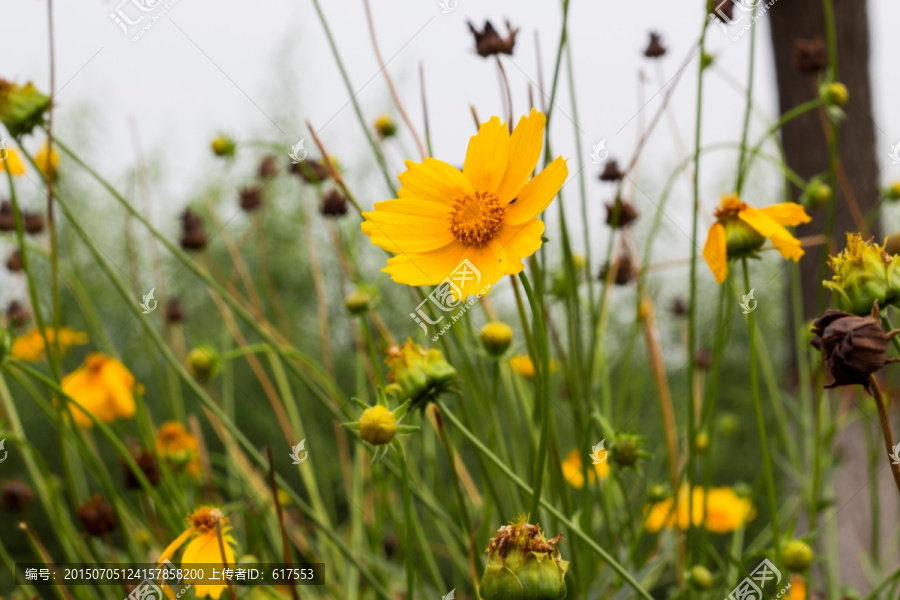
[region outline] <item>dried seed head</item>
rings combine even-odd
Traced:
[[[676,316],[682,316],[686,315],[689,309],[689,305],[684,299],[679,297],[674,299],[671,306],[671,312]]]
[[[259,177],[267,179],[273,177],[278,174],[279,170],[277,161],[275,157],[271,155],[267,155],[263,159],[260,164],[258,171]]]
[[[10,511],[15,512],[24,510],[32,501],[34,497],[33,490],[26,484],[18,480],[11,480],[3,483],[2,487],[0,487],[0,495],[4,507]]]
[[[13,328],[22,327],[27,321],[29,317],[29,314],[27,310],[20,302],[14,300],[8,305],[7,312],[7,318],[9,326]]]
[[[666,54],[666,49],[662,42],[661,36],[657,33],[651,31],[649,43],[644,52],[644,55],[649,58],[657,58]]]
[[[323,216],[332,217],[339,217],[344,215],[348,212],[349,204],[345,196],[338,189],[331,189],[322,197],[320,211]]]
[[[182,236],[180,242],[183,249],[198,250],[205,248],[208,242],[203,226],[202,218],[194,212],[189,207],[181,214],[182,226]]]
[[[809,343],[821,352],[834,380],[824,387],[828,388],[857,384],[861,385],[870,393],[870,376],[886,364],[898,360],[887,358],[886,354],[888,342],[897,332],[885,333],[879,319],[878,303],[876,302],[870,315],[863,317],[836,310],[829,310],[813,323],[812,333],[816,336]]]
[[[11,203],[5,200],[0,205],[0,231],[5,232],[12,232],[16,230],[16,225],[14,213]]]
[[[607,161],[602,172],[598,178],[602,181],[606,181],[613,182],[621,180],[624,176],[624,174],[618,167],[617,161],[612,159]]]
[[[24,229],[28,234],[35,235],[42,232],[45,226],[45,220],[43,215],[39,213],[29,213],[24,213]]]
[[[6,265],[9,271],[15,273],[22,271],[23,267],[21,256],[18,250],[13,250],[9,257],[8,257]]]
[[[616,266],[614,283],[619,286],[626,285],[635,279],[638,274],[630,255],[626,252],[622,252],[614,261],[615,268]],[[605,281],[609,273],[610,266],[608,262],[602,267],[598,277],[598,280]]]
[[[239,191],[240,204],[240,208],[245,211],[253,211],[259,208],[262,204],[262,195],[260,189],[253,187],[249,188],[244,188]]]
[[[628,226],[637,219],[638,213],[633,204],[617,197],[615,201],[605,204],[607,211],[606,224],[613,228],[623,228]]]
[[[828,59],[827,50],[821,36],[810,40],[799,38],[795,41],[794,48],[794,59],[796,68],[802,73],[811,74],[817,73],[826,69],[828,65]]]
[[[185,319],[185,312],[181,303],[178,298],[170,298],[167,302],[165,309],[165,321],[170,324],[179,323]]]
[[[518,29],[511,27],[508,21],[506,23],[508,33],[506,38],[501,37],[493,26],[490,21],[485,21],[484,29],[480,32],[471,21],[467,24],[475,39],[476,47],[476,51],[480,56],[485,57],[493,55],[503,54],[512,55],[516,36]]]
[[[77,510],[77,515],[87,533],[92,536],[96,537],[100,537],[115,530],[118,525],[116,515],[114,510],[104,498],[99,495],[94,495],[91,500],[81,505]]]
[[[144,450],[132,456],[151,486],[156,486],[160,480],[160,473],[158,463],[152,451]],[[142,486],[137,477],[127,465],[123,464],[125,475],[125,486],[129,489],[141,489]]]

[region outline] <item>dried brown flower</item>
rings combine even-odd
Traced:
[[[182,322],[185,318],[185,312],[180,302],[177,298],[170,298],[167,302],[164,315],[166,322],[170,324]]]
[[[39,213],[34,213],[26,212],[24,215],[24,228],[27,233],[33,235],[39,234],[45,228],[45,220],[43,215]]]
[[[203,249],[207,245],[208,240],[203,227],[202,219],[194,212],[189,207],[181,214],[182,226],[182,237],[180,241],[182,248],[186,249],[197,250]]]
[[[156,486],[159,482],[161,477],[158,463],[153,452],[144,450],[132,456],[142,472],[152,486]],[[129,489],[141,489],[142,486],[137,477],[127,465],[123,465],[125,474],[125,486]]]
[[[476,46],[476,51],[480,56],[485,57],[502,54],[512,55],[516,36],[518,29],[511,27],[509,21],[505,21],[508,33],[506,38],[502,38],[490,21],[485,21],[484,29],[480,32],[471,21],[468,24],[470,30],[475,38]]]
[[[13,300],[8,306],[6,313],[9,325],[16,328],[23,326],[27,321],[29,317],[29,314],[27,310],[20,302]]]
[[[613,228],[623,228],[628,226],[637,219],[638,213],[634,205],[617,197],[613,202],[605,204],[607,211],[606,224]]]
[[[11,232],[16,230],[16,225],[14,213],[11,203],[8,201],[3,201],[0,205],[0,231],[5,232]]]
[[[631,257],[627,252],[623,252],[615,259],[614,264],[616,268],[614,283],[619,286],[625,286],[637,277],[637,271]],[[598,277],[601,281],[605,281],[609,273],[610,267],[608,263],[602,267]]]
[[[104,498],[99,495],[94,495],[91,500],[81,505],[77,510],[77,515],[83,527],[88,534],[95,537],[100,537],[115,530],[119,524],[114,510]]]
[[[273,177],[278,174],[279,170],[277,161],[275,157],[271,155],[266,155],[263,159],[260,164],[258,171],[259,178],[268,178]]]
[[[688,313],[689,307],[688,303],[682,298],[675,298],[672,303],[671,308],[671,312],[676,316],[684,316]]]
[[[33,490],[26,484],[18,480],[11,480],[3,483],[2,487],[0,487],[0,495],[4,507],[8,510],[13,512],[24,510],[32,501],[34,497]]]
[[[616,160],[610,160],[605,164],[604,169],[598,178],[602,181],[619,181],[624,177],[624,173],[619,168]]]
[[[827,68],[828,62],[828,56],[826,47],[821,37],[817,37],[811,40],[799,38],[795,41],[794,48],[794,59],[796,68],[802,73],[813,74],[820,72]]]
[[[336,189],[332,189],[323,196],[320,207],[320,211],[322,215],[330,217],[339,217],[345,215],[348,211],[348,201],[344,195]]]
[[[14,250],[10,255],[7,260],[6,266],[10,272],[16,273],[22,271],[23,267],[23,264],[19,250]]]
[[[812,333],[816,336],[810,342],[812,346],[821,351],[834,379],[826,388],[857,384],[862,385],[871,395],[870,382],[870,375],[879,370],[886,364],[900,360],[888,358],[886,354],[888,342],[898,331],[885,332],[880,321],[877,301],[870,316],[856,316],[839,310],[829,310],[813,323]]]
[[[330,171],[326,163],[322,160],[309,159],[298,163],[292,163],[290,167],[290,173],[299,175],[306,183],[316,184],[324,181],[329,177]]]
[[[244,188],[239,191],[240,203],[240,208],[245,211],[252,211],[257,209],[261,206],[263,201],[260,189],[253,187],[249,188]]]
[[[666,49],[662,42],[661,36],[657,33],[651,31],[649,43],[644,52],[644,55],[649,58],[657,58],[666,54]]]

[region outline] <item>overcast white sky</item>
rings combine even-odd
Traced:
[[[154,194],[169,200],[173,213],[217,165],[210,156],[207,143],[220,130],[242,139],[269,139],[288,147],[307,134],[301,123],[307,118],[348,168],[351,181],[368,176],[358,193],[365,205],[388,196],[387,189],[378,175],[311,0],[178,0],[138,43],[130,41],[109,16],[121,0],[55,1],[57,46],[57,120],[60,136],[87,134],[92,162],[118,182],[134,161],[133,122],[145,152],[161,162],[165,179],[155,184]],[[506,17],[521,29],[513,58],[504,59],[517,115],[527,111],[527,86],[538,81],[535,32],[539,33],[544,76],[548,89],[562,16],[557,2],[482,0],[458,0],[458,8],[444,15],[437,0],[372,0],[380,47],[415,124],[422,124],[417,69],[424,64],[435,156],[460,165],[473,127],[468,105],[473,104],[482,118],[503,112],[496,65],[476,55],[465,21],[491,19],[499,28]],[[638,4],[600,0],[572,0],[570,27],[582,148],[575,147],[572,106],[565,80],[558,94],[552,130],[555,151],[571,158],[605,137],[612,156],[630,157],[641,118],[649,120],[664,94],[658,94],[636,118],[641,96],[649,100],[660,88],[659,77],[670,78],[692,50],[703,18],[700,2],[647,0]],[[326,15],[368,123],[392,105],[371,48],[362,0],[322,0]],[[48,87],[46,1],[8,0],[0,4],[0,76]],[[888,29],[900,21],[900,4],[893,0],[870,0],[876,121],[882,133],[880,159],[889,164],[888,148],[900,138],[900,112],[889,112],[900,92],[895,62],[896,44]],[[741,97],[716,71],[708,79],[703,143],[739,139]],[[663,120],[652,139],[641,172],[653,197],[680,156],[668,122]],[[774,115],[776,107],[767,20],[758,23],[759,55],[755,97],[761,111]],[[717,29],[710,32],[710,50],[717,55],[717,67],[739,81],[745,80],[749,38],[734,43]],[[674,119],[687,147],[692,137],[696,68],[690,66],[671,101]],[[705,196],[717,197],[732,156],[711,157],[702,173]],[[670,53],[657,64],[641,56],[650,29],[662,33]],[[406,136],[387,153],[397,172],[403,158],[416,158],[412,141]],[[600,168],[589,164],[589,195],[598,202],[609,200],[610,189],[593,180]],[[687,219],[676,195],[672,219]],[[885,177],[900,178],[900,166],[890,166]],[[122,9],[132,16],[138,13],[129,0]],[[647,77],[639,93],[638,73]]]

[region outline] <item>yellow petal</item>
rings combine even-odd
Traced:
[[[133,392],[134,383],[129,372],[127,379],[114,365],[106,364],[101,372],[108,393],[107,398],[108,413],[113,417],[109,420],[104,419],[105,422],[111,422],[118,418],[130,418],[134,416],[136,408]]]
[[[157,561],[157,564],[161,563],[166,560],[171,560],[171,559],[176,551],[187,539],[191,535],[191,530],[189,527],[173,541],[162,553]]]
[[[209,564],[222,565],[227,564],[232,566],[235,562],[234,553],[231,546],[235,543],[233,539],[223,533],[224,558],[222,553],[216,531],[211,531],[196,536],[187,546],[183,554],[181,564],[183,568],[190,569],[192,565]],[[206,585],[199,581],[195,581],[185,578],[184,582],[193,585],[196,597],[200,598],[208,596],[217,600],[228,585],[216,584]]]
[[[456,243],[431,253],[398,255],[389,259],[383,271],[389,273],[394,281],[410,285],[437,285],[449,278],[462,293],[462,298],[489,291],[485,289],[488,284],[492,285],[505,275],[508,264],[508,251],[493,241],[482,248],[471,247]]]
[[[505,222],[511,224],[520,224],[536,217],[545,210],[559,191],[568,176],[568,170],[565,160],[561,157],[557,157],[553,162],[524,186],[515,201],[508,206]]]
[[[531,176],[539,159],[543,146],[543,140],[546,117],[533,108],[529,116],[521,118],[511,136],[509,155],[509,162],[505,174],[498,191],[501,202],[505,204],[515,198]]]
[[[709,230],[703,250],[703,256],[714,275],[718,284],[722,284],[725,280],[728,273],[727,250],[725,231],[724,227],[720,223],[716,222]]]
[[[81,427],[93,427],[93,422],[85,412],[85,410],[104,422],[112,422],[115,418],[109,412],[106,400],[107,394],[105,389],[95,376],[88,372],[84,367],[64,377],[62,384],[62,389],[77,405],[71,402],[67,403],[75,423]]]
[[[398,193],[399,198],[414,198],[436,203],[442,205],[447,205],[453,200],[465,195],[473,193],[473,188],[469,180],[456,168],[442,161],[432,158],[426,158],[420,165],[411,161],[406,161],[407,170],[398,177],[402,185]]]
[[[376,203],[375,211],[363,213],[365,220],[361,225],[362,232],[370,237],[373,244],[377,245],[392,253],[420,253],[438,249],[454,241],[455,238],[449,228],[449,208],[439,207],[431,202],[414,199],[396,199]]]
[[[806,212],[803,206],[794,202],[786,202],[759,209],[759,211],[765,214],[781,225],[786,226],[795,226],[810,222],[812,219]]]
[[[504,224],[498,232],[494,240],[507,250],[511,261],[515,258],[528,258],[542,245],[541,237],[544,231],[544,223],[538,219],[533,219],[520,225],[512,225]]]
[[[752,227],[763,236],[770,239],[774,245],[785,258],[798,261],[804,252],[799,241],[781,225],[765,213],[747,205],[738,215],[740,219]]]
[[[16,151],[12,149],[8,149],[4,151],[6,152],[5,160],[0,161],[0,171],[8,170],[12,175],[16,176],[23,175],[26,171],[24,164]]]
[[[488,192],[495,192],[503,180],[509,159],[510,147],[510,136],[507,129],[501,122],[499,117],[494,116],[487,122],[481,124],[478,134],[470,138],[463,173],[477,191]]]

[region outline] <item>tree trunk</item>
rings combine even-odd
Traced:
[[[875,124],[872,117],[871,83],[869,69],[869,40],[867,2],[863,0],[833,0],[837,33],[838,79],[848,87],[850,102],[844,108],[847,117],[839,127],[840,161],[846,174],[846,181],[858,207],[857,215],[866,215],[875,207],[879,198],[878,167],[875,156]],[[822,0],[779,0],[766,12],[770,21],[781,113],[816,97],[818,93],[816,76],[800,74],[794,63],[794,44],[797,39],[827,38],[823,11]],[[841,250],[845,246],[846,232],[861,231],[843,188],[839,184],[835,190],[835,221],[832,238],[827,243],[809,247],[801,263],[804,317],[808,319],[820,316],[823,274],[822,265],[828,254]],[[788,165],[804,179],[829,172],[828,146],[821,111],[814,111],[795,119],[783,128],[782,139]],[[823,233],[828,207],[812,211],[813,222],[797,229],[800,236],[811,236]],[[876,220],[867,233],[878,236],[878,228]]]
[[[843,249],[848,231],[878,236],[878,222],[874,219],[867,232],[857,221],[875,208],[880,198],[872,112],[867,5],[866,0],[833,0],[837,33],[838,79],[848,87],[850,101],[844,108],[847,118],[839,126],[839,157],[846,179],[835,188],[835,219],[832,237],[821,244],[808,247],[801,263],[804,320],[820,316],[831,294],[824,294],[821,282],[831,273],[824,265],[827,255]],[[870,522],[858,522],[857,516],[868,507],[868,500],[873,490],[881,499],[881,522],[884,533],[893,531],[897,523],[896,490],[891,489],[890,475],[885,469],[872,481],[867,480],[867,462],[862,423],[841,433],[839,444],[845,445],[844,461],[835,475],[840,580],[864,592],[869,586],[862,568],[860,553],[870,548],[872,538]],[[780,0],[768,10],[777,78],[781,114],[817,96],[817,76],[801,74],[794,63],[794,44],[797,39],[827,38],[822,0]],[[788,166],[805,179],[829,171],[829,153],[822,112],[814,111],[794,120],[783,128],[782,139]],[[809,211],[814,221],[797,229],[800,236],[823,235],[829,207]],[[821,542],[825,530],[816,533]],[[848,188],[852,197],[848,203]]]

